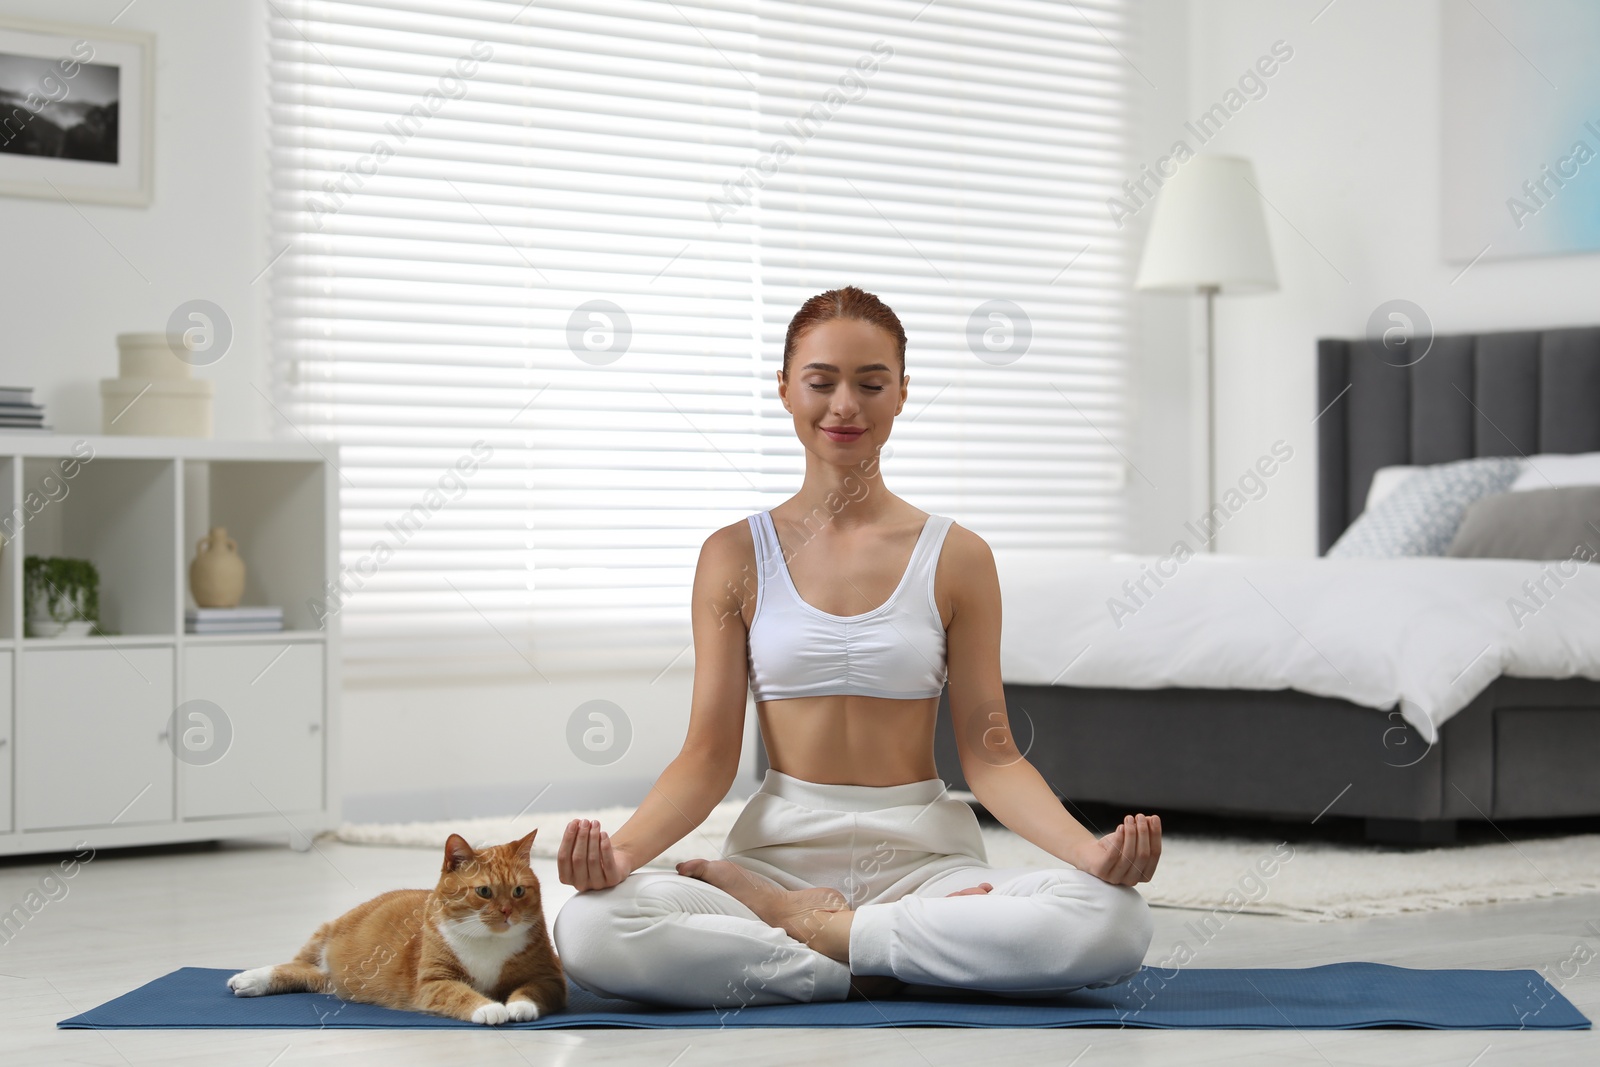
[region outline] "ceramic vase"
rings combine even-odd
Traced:
[[[213,526],[208,534],[197,542],[197,553],[190,566],[189,575],[191,594],[199,607],[237,607],[244,591],[247,567],[237,553],[237,544],[227,533],[225,527]]]

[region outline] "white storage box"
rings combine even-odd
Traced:
[[[119,377],[126,379],[186,379],[191,377],[191,364],[180,357],[176,352],[188,350],[181,335],[170,335],[163,333],[120,333],[116,337],[119,354]]]
[[[213,382],[208,379],[173,378],[120,378],[101,379],[102,431],[107,434],[169,436],[210,438],[213,433]],[[166,357],[174,362],[182,363],[168,352]]]

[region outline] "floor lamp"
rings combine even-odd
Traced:
[[[1178,171],[1159,188],[1134,288],[1144,291],[1198,293],[1205,297],[1206,342],[1205,353],[1206,393],[1206,509],[1214,507],[1215,449],[1213,374],[1214,357],[1213,300],[1219,294],[1274,292],[1278,287],[1261,198],[1250,161],[1241,157],[1201,155],[1176,165]],[[1214,537],[1206,543],[1214,552]]]

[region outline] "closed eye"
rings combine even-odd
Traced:
[[[810,387],[815,390],[822,391],[831,388],[831,384],[808,383]],[[885,387],[881,385],[864,385],[863,388],[873,391],[882,391]]]

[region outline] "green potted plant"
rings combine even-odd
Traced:
[[[98,632],[98,597],[99,575],[93,563],[85,559],[28,555],[24,561],[24,589],[26,606],[25,635],[30,637],[85,636]]]

